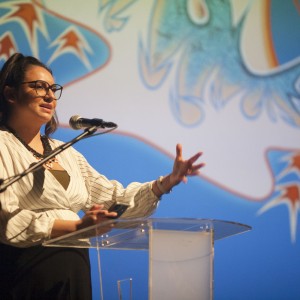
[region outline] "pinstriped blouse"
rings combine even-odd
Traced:
[[[81,210],[85,211],[89,209],[95,204],[104,204],[106,209],[114,202],[129,204],[129,208],[122,217],[138,217],[149,216],[156,208],[159,200],[151,190],[152,182],[140,183],[134,182],[125,187],[117,181],[109,180],[94,169],[80,153],[70,146],[57,156],[59,163],[68,173],[70,177],[70,183],[65,190],[50,171],[43,168],[27,175],[7,188],[0,196],[0,242],[18,247],[27,247],[40,244],[46,239],[50,237],[51,230],[55,219],[74,220],[79,220],[78,212]],[[9,132],[0,130],[0,178],[5,179],[22,172],[37,160],[14,135]],[[50,141],[52,150],[63,143],[54,139]]]

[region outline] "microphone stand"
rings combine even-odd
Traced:
[[[0,179],[0,193],[4,192],[7,188],[15,182],[21,179],[21,178],[43,166],[46,162],[77,142],[83,138],[89,137],[90,136],[96,132],[99,126],[91,126],[93,127],[86,128],[83,133],[82,133],[70,141],[61,145],[53,150],[50,154],[41,160],[36,163],[33,164],[27,169],[23,172],[17,175],[13,176],[10,180],[6,179]]]

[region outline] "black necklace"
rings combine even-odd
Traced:
[[[40,160],[48,156],[52,151],[52,149],[48,137],[44,135],[40,137],[43,147],[43,154],[40,153],[35,150],[26,143],[16,132],[16,131],[9,127],[10,126],[5,125],[6,128],[26,147],[26,149],[32,153],[34,157]],[[54,158],[52,158],[47,162],[45,164],[47,168],[52,169],[53,166],[52,165],[53,162],[57,162],[57,160],[54,156]]]

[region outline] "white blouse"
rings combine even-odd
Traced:
[[[18,247],[27,247],[42,243],[45,239],[49,238],[52,228],[55,219],[74,220],[79,220],[78,212],[81,210],[85,211],[89,209],[95,204],[103,204],[107,210],[114,202],[128,204],[129,207],[122,217],[132,218],[149,216],[156,209],[159,199],[152,191],[152,182],[141,183],[133,182],[125,188],[117,181],[109,180],[94,169],[81,154],[71,146],[57,156],[59,163],[68,173],[70,177],[70,182],[66,191],[49,170],[42,168],[25,176],[7,188],[4,192],[0,193],[0,242]],[[37,160],[14,135],[9,132],[0,130],[0,179],[5,179],[21,173]],[[63,142],[56,140],[50,140],[52,149],[60,146]]]

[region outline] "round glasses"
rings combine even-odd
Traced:
[[[50,88],[54,96],[55,100],[58,100],[61,96],[63,88],[61,85],[57,84],[50,85],[50,84],[45,81],[41,80],[37,80],[33,81],[23,82],[20,84],[31,84],[33,89],[36,91],[37,95],[42,97],[46,96],[49,92]]]

